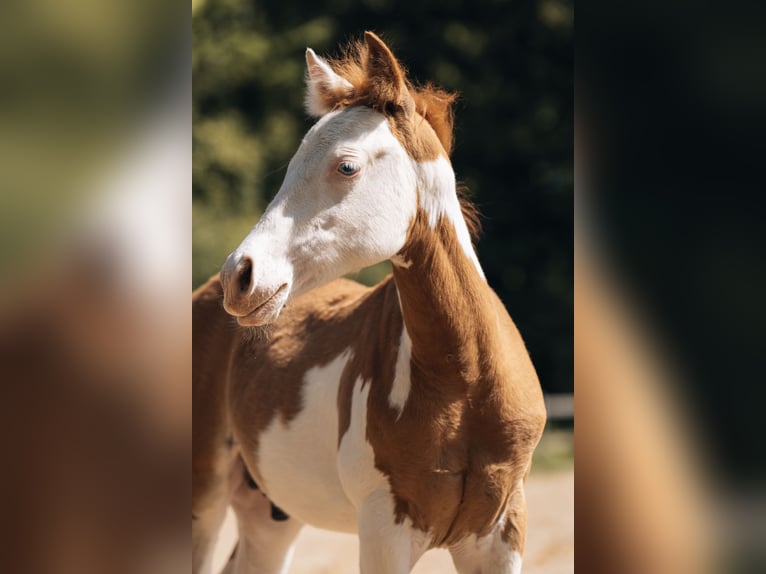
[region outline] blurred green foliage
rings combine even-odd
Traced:
[[[308,2],[225,0],[198,0],[193,3],[193,116],[194,286],[216,272],[227,255],[239,243],[281,183],[287,163],[311,123],[303,111],[304,50],[308,45],[321,54],[337,54],[338,46],[368,29],[383,35],[416,82],[432,81],[461,95],[456,112],[456,145],[452,161],[459,179],[468,185],[484,216],[484,234],[477,248],[489,281],[505,303],[524,336],[546,392],[572,391],[573,276],[572,271],[573,207],[572,197],[573,107],[573,6],[571,0],[396,2],[392,0],[332,0]],[[360,280],[373,283],[381,277],[381,270],[365,271]]]
[[[571,470],[574,464],[574,436],[572,431],[554,428],[549,425],[546,429],[533,455],[532,472],[536,474],[559,472],[563,470]]]
[[[106,176],[114,163],[119,163],[125,151],[165,92],[176,89],[180,76],[174,75],[188,59],[188,43],[179,42],[181,25],[176,11],[166,3],[128,2],[102,2],[95,0],[73,0],[60,2],[30,1],[0,3],[0,288],[37,265],[66,232],[79,225],[83,213],[104,189]]]

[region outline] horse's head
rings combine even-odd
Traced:
[[[376,35],[369,33],[350,56],[331,65],[308,49],[306,53],[307,69],[307,110],[320,119],[308,132],[290,163],[280,190],[253,229],[225,262],[221,275],[224,288],[224,307],[243,325],[257,326],[274,322],[288,299],[340,276],[393,257],[402,248],[418,206],[418,195],[422,186],[421,161],[447,157],[451,127],[449,112],[452,96],[429,88],[431,113],[440,110],[449,125],[438,137],[421,101],[425,92],[412,89],[388,47]],[[452,169],[441,175],[454,178]]]

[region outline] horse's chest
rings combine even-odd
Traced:
[[[430,532],[437,541],[458,539],[466,533],[484,532],[497,521],[507,499],[508,493],[520,476],[520,471],[507,447],[501,444],[497,436],[492,440],[467,432],[459,423],[472,415],[469,411],[462,412],[462,416],[435,408],[429,417],[422,416],[423,409],[414,409],[383,431],[383,425],[370,425],[369,434],[376,451],[376,460],[389,477],[398,512],[411,518],[417,528]],[[417,410],[419,417],[412,415]]]
[[[374,467],[372,451],[365,439],[367,386],[363,391],[360,384],[353,389],[350,420],[339,445],[339,413],[338,408],[339,386],[349,356],[344,353],[325,366],[309,369],[303,377],[301,411],[288,422],[276,415],[258,439],[257,468],[265,493],[286,512],[304,522],[326,529],[354,532],[357,527],[358,508],[368,492],[368,485],[378,483],[382,476]]]

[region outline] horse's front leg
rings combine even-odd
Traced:
[[[238,544],[230,562],[222,574],[286,574],[291,562],[296,539],[303,525],[299,520],[288,516],[265,497],[242,463],[241,481],[232,495],[232,506],[237,518],[239,537]]]
[[[397,524],[395,515],[393,498],[387,486],[375,491],[366,498],[362,505],[359,519],[360,569],[361,574],[408,574],[422,554],[427,550],[430,541],[427,534],[412,527],[409,518]]]
[[[455,565],[459,574],[521,574],[522,560],[526,537],[527,513],[523,484],[520,484],[509,500],[508,507],[503,517],[493,530],[483,537],[470,536],[449,548]]]

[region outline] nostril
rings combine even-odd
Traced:
[[[239,268],[238,273],[238,285],[240,293],[247,293],[250,289],[252,274],[252,262],[250,258],[244,258],[244,259]]]

